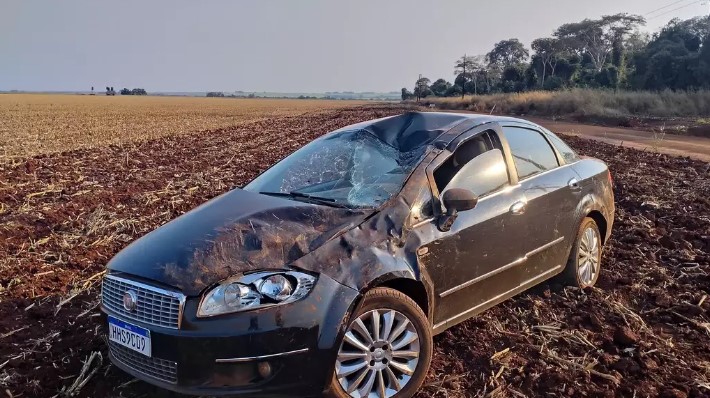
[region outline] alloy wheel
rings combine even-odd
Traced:
[[[600,261],[600,239],[596,230],[592,227],[587,227],[584,231],[579,242],[578,257],[578,275],[580,283],[583,287],[587,287],[593,285],[599,273]]]
[[[336,363],[336,378],[345,392],[353,398],[388,398],[396,394],[409,382],[417,367],[420,354],[420,343],[419,336],[414,325],[404,314],[392,309],[380,309],[366,312],[351,322],[339,350]]]

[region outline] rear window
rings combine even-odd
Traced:
[[[519,179],[527,178],[545,171],[553,169],[559,166],[556,156],[553,149],[543,135],[536,131],[528,129],[513,127],[504,127],[504,132],[507,138],[516,167]]]
[[[550,131],[545,129],[547,136],[558,151],[562,156],[566,164],[573,163],[579,160],[579,158],[575,152],[560,138]]]

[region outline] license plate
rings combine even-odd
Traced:
[[[108,317],[109,335],[109,340],[140,353],[149,357],[151,356],[151,344],[150,331],[146,329],[130,324],[110,316]]]

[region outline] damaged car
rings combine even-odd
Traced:
[[[110,261],[102,285],[102,310],[106,317],[110,358],[117,367],[144,381],[169,390],[196,395],[372,397],[410,397],[421,387],[433,355],[433,336],[509,298],[553,277],[562,283],[582,288],[593,287],[601,271],[602,248],[610,236],[614,214],[611,174],[603,161],[579,156],[553,133],[528,121],[502,117],[452,113],[414,112],[352,125],[324,135],[291,154],[244,186],[215,198],[133,242]]]

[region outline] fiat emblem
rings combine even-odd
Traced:
[[[129,290],[124,293],[123,298],[123,305],[126,310],[130,312],[135,311],[135,310],[137,306],[137,296],[136,292],[132,290]]]

